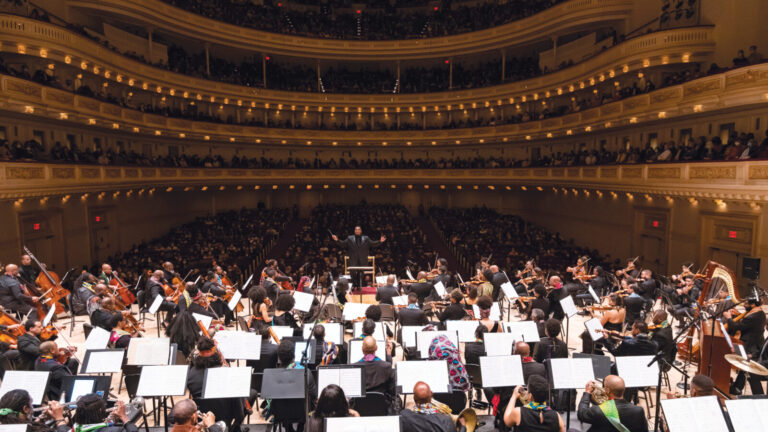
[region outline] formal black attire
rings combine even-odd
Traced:
[[[165,292],[162,284],[150,278],[147,286],[149,294],[147,301],[148,308],[155,300],[158,295],[163,297],[159,310],[166,311],[167,315],[165,321],[170,322],[172,321],[176,310],[176,304],[171,301],[165,299]]]
[[[646,303],[644,298],[638,295],[630,295],[624,298],[624,304],[626,312],[625,315],[625,321],[628,325],[632,325],[636,320],[642,319],[643,313],[644,308]]]
[[[7,310],[18,312],[24,315],[30,312],[33,308],[31,304],[31,297],[24,294],[21,287],[19,280],[13,277],[4,274],[0,276],[0,304]],[[33,313],[36,318],[36,312]]]
[[[386,285],[379,287],[376,294],[376,300],[383,304],[393,305],[393,301],[392,298],[400,295],[398,289],[391,285],[386,283]]]
[[[437,295],[432,284],[428,282],[417,282],[406,286],[405,290],[406,294],[415,293],[418,297],[418,303],[420,306],[423,305],[424,301],[428,299],[432,300],[436,300]]]
[[[654,331],[651,333],[651,341],[656,343],[659,351],[663,351],[665,353],[664,358],[670,364],[674,362],[677,351],[676,346],[673,342],[674,337],[671,325]],[[670,366],[662,363],[662,368],[665,370],[669,370]]]
[[[219,297],[219,299],[213,301],[209,304],[214,311],[220,318],[223,317],[225,321],[225,325],[227,325],[234,319],[234,315],[225,302],[221,299],[226,293],[225,289],[216,283],[211,281],[206,281],[200,289],[203,293],[209,294],[215,297]]]
[[[568,358],[568,349],[566,343],[561,340],[562,339],[557,338],[543,337],[536,345],[533,355],[535,361],[542,363],[549,358]]]
[[[278,345],[270,343],[269,339],[263,339],[261,343],[261,352],[259,360],[249,360],[246,362],[246,366],[252,367],[254,372],[262,372],[266,369],[271,369],[277,367],[278,358],[277,357]]]
[[[550,312],[550,304],[549,300],[545,297],[537,297],[529,303],[529,305],[526,311],[526,314],[529,320],[531,319],[531,312],[535,309],[539,309],[543,311],[545,317],[549,316]]]
[[[754,359],[759,359],[761,356],[761,352],[765,343],[765,339],[763,335],[766,321],[766,314],[761,310],[755,313],[749,314],[739,321],[735,321],[732,319],[727,320],[728,331],[732,334],[741,330],[741,337],[746,353]],[[739,371],[733,386],[739,390],[744,387],[746,376],[743,371]],[[762,385],[758,380],[750,379],[750,384],[753,394],[763,394]]]
[[[61,394],[63,390],[63,379],[64,377],[73,375],[72,371],[66,366],[51,358],[38,357],[35,362],[34,371],[46,371],[50,372],[49,379],[46,390],[46,394],[49,400],[56,401],[60,400]]]
[[[456,430],[453,420],[449,415],[440,413],[434,414],[427,414],[417,413],[408,409],[403,409],[400,414],[400,428],[401,432],[452,432]]]
[[[189,389],[191,398],[196,402],[200,411],[204,412],[211,411],[215,416],[217,421],[223,421],[229,428],[229,430],[239,430],[238,426],[240,425],[245,417],[245,404],[243,398],[228,398],[206,399],[202,398],[205,379],[205,374],[206,368],[199,368],[193,366],[189,368],[187,379],[187,388]]]
[[[541,412],[542,422],[540,418],[540,412],[534,410],[527,407],[520,407],[520,413],[521,411],[520,423],[516,430],[528,432],[560,432],[560,420],[557,411],[550,409]]]
[[[113,316],[117,315],[121,315],[121,313],[104,309],[100,307],[95,309],[94,309],[90,316],[91,325],[94,327],[99,327],[103,329],[108,331],[112,331],[112,326],[110,322]]]
[[[467,342],[465,345],[464,355],[467,364],[473,364],[480,365],[479,357],[485,356],[485,348],[483,342]]]
[[[495,273],[494,273],[490,281],[493,287],[492,295],[492,299],[496,302],[499,298],[499,294],[501,291],[501,285],[508,281],[506,276],[500,271]]]
[[[382,242],[376,240],[372,240],[368,236],[364,235],[359,236],[355,235],[350,235],[346,239],[338,241],[338,245],[347,247],[347,255],[349,258],[347,262],[347,267],[355,267],[368,266],[368,257],[370,254],[370,247],[377,246]],[[352,280],[352,284],[355,286],[359,285],[360,277],[360,271],[349,271]]]
[[[41,342],[37,337],[29,332],[26,332],[17,338],[17,345],[20,355],[19,370],[33,370],[35,362],[40,355],[40,351],[39,347]]]
[[[364,377],[366,385],[366,392],[377,392],[385,394],[391,403],[396,398],[396,383],[395,372],[390,362],[379,359],[380,360],[366,361],[362,360],[355,363],[357,365],[362,365]]]
[[[461,304],[455,303],[450,303],[443,311],[438,314],[438,320],[442,322],[449,320],[462,320],[466,316],[466,312]]]
[[[603,413],[599,406],[590,406],[591,402],[591,398],[590,394],[584,393],[579,404],[577,414],[578,418],[581,422],[591,424],[587,432],[616,432],[617,430],[609,421]],[[623,399],[614,399],[619,416],[620,422],[632,432],[648,432],[648,427],[647,421],[643,408],[627,402]]]

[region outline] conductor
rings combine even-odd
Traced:
[[[337,242],[341,246],[347,246],[348,267],[367,266],[368,264],[369,250],[371,246],[377,246],[386,241],[386,237],[382,235],[379,241],[371,240],[369,237],[362,234],[362,229],[359,225],[354,227],[354,235],[350,235],[345,239],[340,241],[338,236],[332,234],[332,239]],[[362,278],[362,273],[355,271],[350,271],[350,275],[354,284],[359,285],[359,282]]]

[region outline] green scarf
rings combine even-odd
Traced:
[[[599,405],[599,407],[610,423],[620,432],[630,432],[628,428],[620,422],[619,415],[618,411],[616,407],[615,401],[611,399]]]
[[[100,423],[96,424],[83,425],[75,424],[74,426],[74,432],[91,432],[113,425],[110,423]]]

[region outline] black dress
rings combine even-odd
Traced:
[[[544,411],[538,411],[525,407],[521,407],[520,410],[521,414],[520,425],[516,427],[516,430],[528,432],[559,432],[560,428],[558,415],[556,411],[551,409],[548,409]],[[540,414],[543,414],[543,423],[541,418]]]

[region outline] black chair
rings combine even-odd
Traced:
[[[289,432],[294,431],[293,424],[296,423],[305,423],[305,414],[304,399],[279,399],[271,401],[270,409],[274,422],[274,431],[285,431]]]
[[[83,314],[76,314],[73,309],[71,305],[71,298],[72,294],[70,294],[66,297],[66,301],[69,306],[70,320],[70,329],[69,333],[70,337],[72,336],[74,328],[76,324],[77,323],[82,321],[80,321],[76,320],[76,316],[83,316],[87,317],[88,315],[87,313]]]
[[[365,397],[353,398],[352,401],[352,407],[359,413],[361,417],[370,416],[388,416],[388,409],[390,402],[384,393],[376,392],[366,392]]]
[[[467,403],[467,396],[465,392],[459,390],[455,390],[451,393],[434,393],[433,398],[438,401],[445,404],[451,408],[453,414],[458,415],[466,407]]]
[[[85,338],[87,339],[90,333],[93,329],[93,326],[89,323],[85,323],[84,321],[83,325],[83,329]]]

